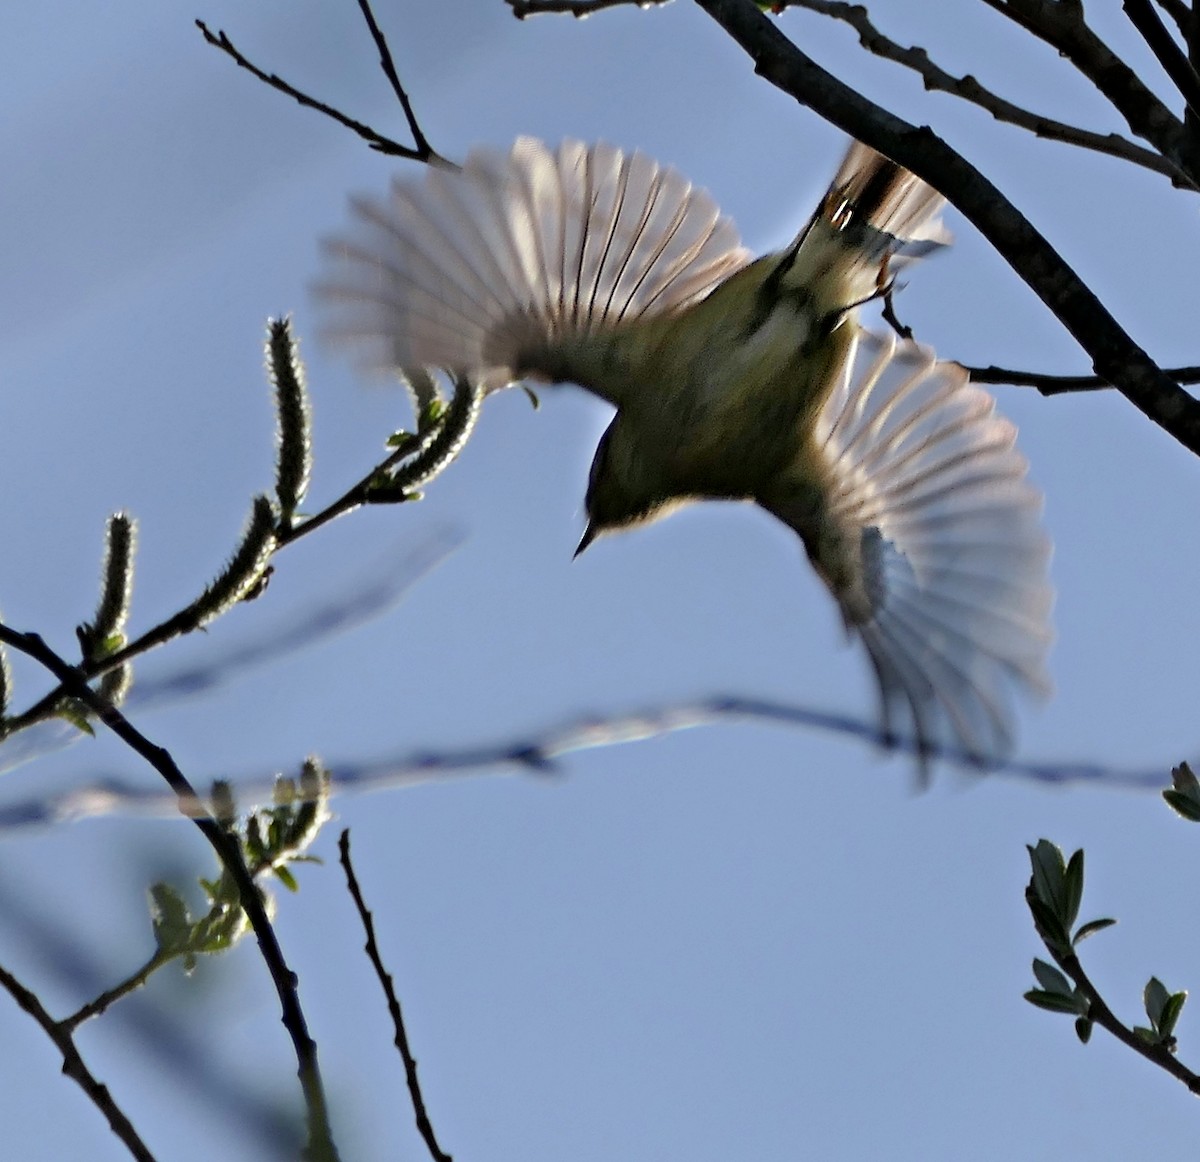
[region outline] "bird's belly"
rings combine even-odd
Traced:
[[[825,393],[822,389],[828,378],[821,359],[814,374],[813,360],[796,358],[765,364],[736,359],[691,368],[686,387],[676,393],[671,407],[657,410],[657,419],[640,426],[653,444],[646,453],[661,463],[671,490],[684,495],[739,498],[756,496],[780,473],[801,458],[809,444],[816,415]]]

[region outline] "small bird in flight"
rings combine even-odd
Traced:
[[[363,367],[399,373],[442,368],[492,391],[524,380],[577,384],[616,407],[591,464],[581,551],[599,535],[644,524],[692,500],[752,500],[792,528],[836,601],[848,631],[864,644],[877,681],[884,741],[907,739],[923,763],[935,749],[985,764],[1013,746],[1012,691],[1046,692],[1052,592],[1047,576],[1050,545],[1040,526],[1041,497],[1026,479],[1027,462],[1015,446],[1016,427],[996,414],[990,395],[924,346],[862,329],[857,308],[890,293],[898,269],[950,241],[939,217],[944,199],[916,176],[860,143],[853,144],[810,221],[786,249],[754,260],[708,195],[641,153],[565,140],[557,149],[524,137],[507,152],[476,148],[461,168],[429,168],[419,179],[396,179],[384,200],[354,199],[351,232],[325,243],[328,270],[316,290],[327,311],[325,337],[349,347]]]

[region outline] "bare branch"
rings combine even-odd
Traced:
[[[914,740],[895,736],[885,739],[876,724],[848,715],[742,696],[719,694],[696,700],[649,706],[626,713],[607,713],[581,719],[529,736],[449,751],[397,754],[370,761],[348,759],[322,764],[333,772],[332,795],[373,793],[419,785],[435,780],[494,773],[507,768],[543,775],[560,771],[559,759],[577,752],[657,738],[683,730],[746,723],[822,731],[901,754],[917,754]],[[119,814],[164,818],[181,812],[194,816],[208,816],[211,805],[199,796],[188,803],[117,777],[102,777],[61,794],[8,803],[0,811],[0,837],[42,827]],[[1169,781],[1166,773],[1174,762],[1153,763],[1143,767],[1116,767],[1089,759],[1071,761],[1006,758],[988,767],[987,772],[1061,786],[1076,782],[1138,790],[1161,790]],[[275,777],[274,773],[237,780],[236,789],[241,802],[268,802],[273,792]],[[964,754],[930,747],[925,756],[979,771],[978,763]]]
[[[160,949],[156,950],[142,966],[119,983],[103,992],[93,1000],[83,1005],[76,1012],[61,1020],[60,1027],[70,1035],[82,1024],[103,1014],[113,1005],[144,986],[152,974],[170,961],[171,957]]]
[[[1193,12],[1183,0],[1155,0],[1159,5],[1173,19],[1182,36],[1189,37],[1189,31],[1193,25]]]
[[[395,992],[393,978],[384,966],[376,939],[372,915],[365,903],[351,860],[349,829],[344,829],[339,838],[339,858],[347,880],[347,886],[359,915],[366,939],[364,949],[382,987],[393,1024],[395,1044],[403,1060],[407,1084],[418,1129],[434,1162],[452,1162],[451,1156],[444,1153],[437,1141],[435,1133],[427,1112],[417,1073],[417,1062],[411,1051],[400,1004]]]
[[[872,102],[816,64],[796,47],[750,0],[696,0],[754,60],[758,74],[853,137],[881,151],[943,192],[1044,302],[1092,359],[1094,372],[1117,388],[1140,410],[1192,452],[1200,456],[1200,404],[1158,368],[1051,245],[990,181],[927,127],[918,128]]]
[[[647,9],[671,2],[671,0],[505,0],[517,20],[523,20],[530,15],[549,14],[568,14],[580,19],[599,11],[619,7],[636,7],[640,9]]]
[[[879,31],[864,6],[836,0],[788,0],[788,7],[805,9],[846,23],[858,33],[860,44],[872,54],[906,67],[919,75],[926,89],[945,92],[982,108],[998,121],[1029,130],[1037,136],[1113,156],[1174,179],[1178,177],[1178,168],[1155,152],[1144,148],[1118,134],[1101,134],[1038,114],[1013,103],[986,88],[973,75],[955,77],[932,61],[924,48],[902,46]]]
[[[418,140],[416,148],[405,146],[378,133],[370,127],[351,118],[330,106],[309,96],[274,74],[269,74],[248,60],[234,45],[223,31],[211,32],[204,22],[197,19],[195,23],[207,42],[230,56],[238,65],[269,86],[291,97],[304,107],[312,108],[351,130],[367,142],[372,149],[389,156],[395,156],[428,163],[438,158],[421,136]]]
[[[331,1136],[327,1104],[317,1056],[317,1045],[310,1035],[298,994],[298,980],[287,964],[262,899],[243,858],[239,843],[206,813],[199,816],[188,806],[202,801],[168,751],[156,745],[134,727],[124,715],[91,688],[84,673],[61,658],[36,634],[20,633],[0,623],[0,640],[41,664],[58,680],[67,696],[84,704],[101,722],[163,777],[174,795],[178,811],[193,819],[237,885],[240,902],[257,940],[280,1001],[283,1023],[293,1041],[308,1117],[308,1157],[314,1162],[334,1162],[338,1155]]]
[[[63,1059],[63,1073],[78,1084],[95,1106],[106,1118],[112,1131],[138,1162],[155,1162],[155,1157],[139,1136],[132,1123],[119,1107],[107,1087],[92,1074],[75,1045],[70,1027],[53,1019],[35,994],[24,986],[6,969],[0,966],[0,984],[14,999],[23,1010],[30,1014],[58,1049]]]
[[[1052,396],[1060,394],[1112,389],[1113,384],[1097,376],[1070,376],[1021,371],[994,366],[980,367],[962,365],[973,382],[985,384],[1035,387],[1043,396]],[[1192,366],[1164,369],[1164,374],[1180,384],[1200,383],[1200,366]]]
[[[982,0],[989,6],[1052,47],[1064,57],[1108,99],[1136,135],[1147,141],[1179,170],[1180,184],[1196,187],[1200,164],[1184,130],[1183,124],[1138,76],[1087,24],[1081,0]]]
[[[389,46],[376,21],[369,0],[358,0],[360,9],[380,55],[380,65],[401,105],[416,147],[416,159],[427,162],[433,162],[445,160],[433,150],[424,134],[416,117],[409,98],[400,81]]]
[[[1185,101],[1188,111],[1194,116],[1200,112],[1200,78],[1183,52],[1172,38],[1158,14],[1147,0],[1124,0],[1123,9]]]

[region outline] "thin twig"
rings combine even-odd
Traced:
[[[1177,178],[1178,168],[1154,151],[1146,149],[1118,134],[1101,134],[1041,115],[1010,102],[985,87],[973,75],[955,77],[931,60],[926,50],[918,46],[905,47],[883,34],[871,21],[868,10],[864,6],[835,0],[788,0],[788,6],[807,10],[844,22],[858,33],[860,44],[872,54],[906,67],[920,76],[926,89],[948,93],[982,109],[998,121],[1028,130],[1041,138],[1056,141],[1116,157],[1172,178]]]
[[[426,1108],[417,1073],[417,1062],[411,1051],[400,1004],[395,992],[393,978],[384,966],[376,939],[372,915],[365,903],[351,860],[349,828],[341,832],[338,845],[340,861],[346,876],[347,886],[359,915],[366,939],[364,949],[383,989],[394,1030],[394,1042],[403,1060],[407,1085],[413,1107],[417,1127],[434,1162],[452,1162],[452,1157],[444,1152],[439,1145]]]
[[[706,698],[648,706],[625,713],[613,712],[582,718],[533,734],[451,750],[395,753],[371,760],[346,758],[321,763],[332,772],[331,794],[366,794],[410,787],[434,781],[515,770],[541,776],[562,773],[560,759],[579,752],[648,740],[687,730],[748,723],[820,731],[882,749],[888,742],[897,754],[917,754],[913,740],[893,736],[886,741],[876,724],[850,715],[738,695],[714,695]],[[209,815],[211,805],[199,797],[188,803],[127,781],[123,776],[97,776],[92,782],[59,794],[8,803],[0,811],[0,836],[115,814],[162,818],[179,813]],[[984,768],[960,752],[930,747],[926,756],[982,773],[1004,775],[1057,786],[1075,783],[1140,791],[1160,791],[1170,782],[1167,773],[1179,758],[1151,762],[1139,767],[1118,767],[1091,759],[1002,759]],[[259,773],[235,781],[240,802],[270,802],[276,775]]]
[[[1184,53],[1168,32],[1160,17],[1148,0],[1124,0],[1123,9],[1130,20],[1183,98],[1190,113],[1194,115],[1200,112],[1200,78]]]
[[[1192,1094],[1200,1095],[1200,1077],[1181,1063],[1166,1047],[1145,1041],[1116,1017],[1086,973],[1074,952],[1062,952],[1058,944],[1045,933],[1035,919],[1035,928],[1051,956],[1089,1002],[1087,1019],[1098,1025],[1124,1044],[1184,1084]],[[1037,900],[1032,885],[1026,889],[1026,901]]]
[[[380,134],[370,127],[349,117],[325,103],[309,96],[274,74],[269,74],[255,65],[239,51],[222,30],[212,33],[203,21],[195,20],[196,25],[208,43],[229,55],[238,65],[269,86],[291,97],[304,107],[312,108],[351,130],[368,143],[371,148],[386,155],[427,162],[436,156],[432,150],[406,146]]]
[[[51,1017],[35,994],[24,986],[6,969],[0,966],[0,984],[16,1001],[21,1008],[30,1014],[58,1049],[63,1059],[63,1072],[78,1084],[98,1110],[105,1116],[112,1131],[138,1162],[155,1162],[155,1157],[139,1136],[132,1123],[116,1103],[108,1088],[93,1075],[75,1046],[71,1028]]]
[[[236,883],[240,899],[279,997],[284,1025],[292,1039],[308,1117],[308,1141],[306,1156],[314,1162],[332,1162],[338,1157],[330,1131],[327,1105],[318,1062],[316,1042],[310,1036],[298,993],[298,979],[287,964],[262,899],[243,858],[239,844],[209,816],[198,816],[186,807],[201,799],[167,750],[155,744],[134,727],[122,713],[90,687],[85,674],[59,656],[36,634],[18,632],[0,623],[0,641],[37,661],[59,681],[67,696],[81,701],[97,718],[161,775],[176,797],[181,812],[192,818]]]
[[[60,1025],[69,1033],[73,1033],[78,1026],[91,1019],[102,1014],[115,1003],[144,986],[152,974],[173,958],[158,948],[142,967],[119,983],[101,994],[69,1016],[61,1020]]]
[[[443,158],[433,150],[421,128],[405,89],[401,83],[389,46],[376,21],[368,0],[358,0],[359,6],[380,55],[380,64],[400,103],[416,146],[415,159],[428,163],[445,162]]]
[[[1197,186],[1198,159],[1181,122],[1126,62],[1115,53],[1086,23],[1082,0],[982,0],[990,7],[1049,45],[1065,58],[1108,99],[1136,135],[1147,141],[1177,168],[1179,184]]]
[[[598,11],[620,7],[635,7],[643,9],[664,5],[671,0],[506,0],[515,17],[520,21],[531,15],[550,14],[568,14],[581,19]]]
[[[1059,394],[1113,389],[1113,384],[1098,376],[1071,376],[1022,371],[994,366],[982,367],[964,366],[973,382],[985,384],[1034,387],[1044,396],[1053,396]],[[1180,384],[1191,384],[1200,383],[1200,366],[1192,366],[1163,369],[1164,373]]]

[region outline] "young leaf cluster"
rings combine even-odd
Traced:
[[[280,776],[276,782],[273,806],[250,813],[240,825],[236,820],[236,808],[229,783],[219,783],[213,793],[214,815],[240,846],[247,866],[270,912],[274,905],[260,883],[269,873],[292,892],[299,888],[289,864],[316,861],[306,852],[329,817],[330,775],[313,757],[305,761],[299,780]],[[151,918],[160,964],[182,957],[186,972],[192,972],[199,956],[219,953],[233,946],[247,930],[248,925],[236,885],[227,867],[222,866],[216,878],[198,880],[209,905],[203,914],[194,917],[180,891],[162,881],[151,888]]]
[[[1031,879],[1026,891],[1026,899],[1039,935],[1056,960],[1073,957],[1076,946],[1087,937],[1117,922],[1107,918],[1089,921],[1075,929],[1084,886],[1084,853],[1079,849],[1066,861],[1060,848],[1044,839],[1034,847],[1028,847],[1032,868]],[[1039,987],[1023,994],[1029,1002],[1046,1010],[1074,1014],[1076,1032],[1082,1042],[1088,1042],[1092,1031],[1091,999],[1053,965],[1035,958],[1033,971]]]
[[[1036,929],[1055,963],[1034,958],[1033,971],[1038,987],[1024,993],[1026,999],[1037,1007],[1074,1016],[1076,1034],[1086,1044],[1096,1023],[1183,1082],[1195,1093],[1200,1093],[1200,1078],[1174,1059],[1176,1044],[1175,1029],[1187,998],[1186,991],[1171,992],[1157,977],[1151,977],[1144,989],[1142,998],[1148,1024],[1127,1027],[1116,1017],[1082,967],[1076,951],[1081,940],[1115,923],[1113,919],[1097,919],[1075,927],[1084,884],[1084,857],[1080,849],[1066,861],[1060,848],[1044,839],[1028,849],[1033,872],[1025,895]],[[1177,775],[1177,789],[1186,780]]]

